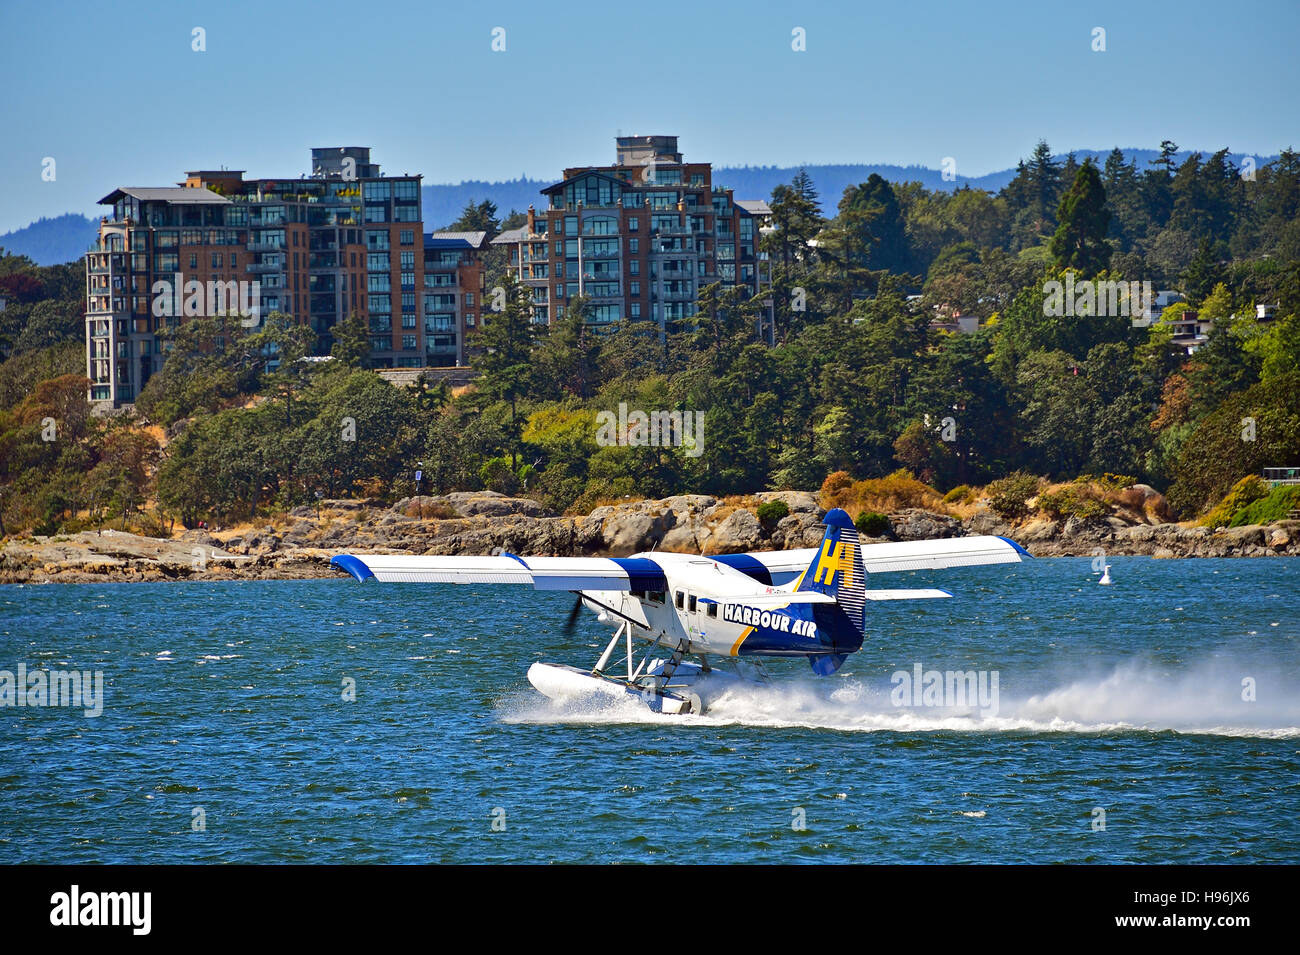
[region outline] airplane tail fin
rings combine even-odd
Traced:
[[[842,663],[846,652],[852,652],[860,648],[864,634],[864,612],[866,596],[865,573],[858,531],[845,511],[835,507],[824,518],[825,534],[816,554],[794,588],[796,592],[814,591],[826,594],[835,598],[838,610],[830,628],[834,644],[827,655],[813,658],[813,669],[820,674],[832,672]]]

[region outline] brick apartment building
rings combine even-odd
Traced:
[[[615,165],[565,169],[562,181],[544,190],[548,206],[540,213],[530,207],[526,224],[486,242],[486,233],[423,232],[420,175],[383,176],[366,146],[313,148],[310,174],[288,179],[247,179],[237,170],[196,170],[174,187],[119,187],[100,201],[112,210],[101,219],[98,242],[87,255],[87,372],[92,403],[114,407],[133,402],[165,359],[163,333],[193,315],[215,314],[242,283],[256,288],[260,318],[279,310],[314,328],[320,354],[329,354],[334,326],[353,312],[365,318],[370,334],[370,365],[377,368],[445,367],[468,364],[467,341],[489,316],[483,255],[491,245],[506,249],[509,267],[531,288],[534,322],[549,323],[578,295],[588,298],[588,320],[600,326],[626,319],[666,323],[695,315],[698,290],[705,285],[742,286],[753,296],[770,283],[769,265],[757,242],[771,214],[764,202],[735,200],[731,190],[713,186],[711,164],[683,162],[675,136],[618,137]],[[759,322],[765,339],[771,332],[771,306]],[[206,293],[190,298],[185,285],[193,281]]]
[[[435,368],[466,365],[466,338],[479,326],[485,291],[485,270],[482,255],[488,245],[486,232],[437,232],[424,235],[424,305],[427,364]]]
[[[428,363],[429,345],[420,296],[426,285],[420,175],[382,176],[367,147],[313,148],[311,173],[298,178],[244,180],[242,171],[206,170],[190,172],[177,187],[118,187],[100,201],[112,210],[102,218],[97,243],[87,255],[87,368],[92,402],[115,407],[132,401],[165,360],[159,333],[194,315],[209,315],[214,304],[210,285],[217,285],[216,308],[227,305],[222,288],[235,292],[238,282],[256,290],[261,318],[276,310],[309,324],[317,332],[319,351],[328,354],[334,324],[355,312],[368,320],[373,367],[421,367]],[[194,280],[210,292],[190,298],[182,289]]]
[[[674,136],[618,136],[614,165],[565,169],[562,181],[541,191],[549,203],[541,213],[530,207],[526,226],[504,232],[491,242],[506,249],[508,265],[531,290],[534,322],[549,323],[562,313],[567,303],[580,295],[588,299],[588,320],[597,326],[622,320],[668,322],[694,316],[699,288],[719,281],[724,288],[741,285],[754,295],[771,282],[769,265],[757,242],[771,212],[762,201],[736,201],[731,190],[713,186],[711,163],[685,163]],[[765,339],[771,332],[771,306],[760,321]]]

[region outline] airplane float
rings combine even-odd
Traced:
[[[473,584],[530,584],[537,590],[568,590],[578,595],[565,628],[570,633],[583,605],[596,612],[601,622],[618,621],[617,629],[593,668],[536,662],[527,675],[533,686],[551,699],[564,700],[593,695],[640,697],[654,712],[703,713],[711,701],[739,680],[766,682],[761,659],[806,657],[816,675],[832,675],[863,643],[868,602],[952,597],[938,589],[866,589],[866,574],[1017,562],[1029,554],[1007,537],[983,536],[863,545],[846,511],[836,508],[824,515],[825,535],[818,548],[703,556],[650,552],[626,558],[521,557],[510,553],[494,556],[339,555],[330,562],[362,581]],[[635,640],[649,644],[638,663]],[[625,656],[614,659],[623,643]]]

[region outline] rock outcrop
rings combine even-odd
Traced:
[[[470,555],[501,553],[571,556],[623,556],[651,550],[710,554],[816,547],[822,536],[822,511],[813,493],[786,491],[725,500],[707,495],[683,495],[602,506],[583,516],[555,516],[534,501],[484,491],[404,499],[387,508],[380,502],[322,501],[319,508],[296,508],[286,520],[237,533],[189,531],[169,541],[107,530],[52,537],[13,538],[0,542],[0,583],[62,581],[297,578],[337,576],[328,558],[344,552]],[[914,508],[890,514],[886,539],[906,541],[991,533],[1012,538],[1036,557],[1141,554],[1159,557],[1214,557],[1300,555],[1300,521],[1216,530],[1162,521],[1163,497],[1140,485],[1108,518],[1052,520],[1042,517],[1013,526],[986,508],[965,519]],[[766,524],[757,518],[758,505],[776,498],[785,502],[790,513]]]

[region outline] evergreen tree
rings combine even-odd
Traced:
[[[366,365],[370,349],[368,328],[366,319],[354,311],[345,319],[337,323],[332,330],[333,342],[330,353],[335,359],[352,368],[362,368]]]
[[[501,232],[501,224],[497,218],[497,205],[488,199],[476,204],[471,197],[463,210],[461,216],[449,227],[447,231],[460,232],[472,232],[481,231],[486,232],[489,241]]]
[[[1142,177],[1142,187],[1145,203],[1152,225],[1149,231],[1152,235],[1168,223],[1172,207],[1171,184],[1173,176],[1173,158],[1179,148],[1170,139],[1161,142],[1159,158],[1150,161],[1150,167]]]
[[[1226,276],[1219,251],[1208,236],[1200,241],[1196,254],[1187,270],[1182,276],[1184,291],[1191,300],[1200,301],[1209,296],[1215,286],[1223,282]]]
[[[760,239],[761,248],[771,257],[773,263],[771,296],[773,300],[777,339],[783,340],[808,319],[812,307],[806,279],[812,266],[813,251],[809,243],[823,230],[824,222],[817,204],[817,194],[806,171],[800,170],[790,185],[778,185],[773,191],[770,205],[774,230]]]
[[[804,200],[816,207],[818,203],[819,195],[811,177],[805,169],[801,168],[791,180],[791,189]]]
[[[1038,221],[1038,233],[1043,236],[1052,231],[1055,224],[1055,214],[1059,201],[1059,192],[1061,181],[1061,166],[1053,159],[1048,143],[1040,140],[1033,153],[1028,169],[1031,188],[1031,210]]]
[[[483,372],[483,388],[488,395],[508,403],[510,408],[511,468],[515,466],[517,443],[516,413],[518,400],[527,394],[534,381],[534,369],[530,359],[536,328],[531,321],[530,289],[508,274],[505,281],[505,305],[502,311],[484,314],[476,345],[483,351],[474,364]]]
[[[1039,245],[1056,229],[1055,213],[1060,199],[1061,174],[1060,165],[1053,159],[1048,143],[1039,140],[1028,163],[1019,162],[1016,175],[1001,193],[1007,201],[1013,224],[1013,248],[1021,249]]]
[[[1146,236],[1149,224],[1149,217],[1142,203],[1141,186],[1136,163],[1126,162],[1124,154],[1119,148],[1114,148],[1107,158],[1102,173],[1102,182],[1107,198],[1107,205],[1112,214],[1108,236],[1116,241],[1122,251],[1131,250],[1136,242]]]
[[[1058,268],[1077,268],[1086,277],[1094,276],[1108,267],[1111,250],[1106,238],[1111,216],[1106,207],[1106,194],[1096,167],[1089,158],[1077,171],[1073,184],[1061,201],[1058,213],[1059,225],[1050,245],[1050,251]]]
[[[905,273],[911,271],[911,257],[900,207],[891,185],[879,175],[873,173],[865,183],[847,188],[839,204],[839,210],[842,217],[849,213],[861,216],[855,225],[863,230],[863,239],[868,251],[864,265],[897,273]]]

